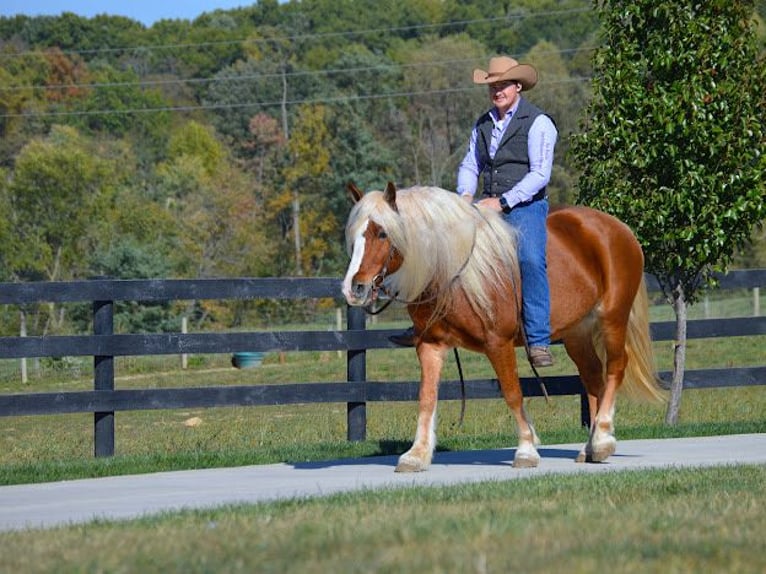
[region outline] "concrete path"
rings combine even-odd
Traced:
[[[327,495],[338,492],[374,488],[442,485],[490,480],[507,480],[553,473],[608,472],[636,469],[740,464],[766,464],[766,433],[715,437],[619,441],[616,454],[603,464],[577,464],[573,461],[582,446],[576,443],[540,447],[542,461],[537,469],[515,469],[511,467],[514,449],[436,453],[431,470],[416,474],[394,474],[397,457],[391,456],[295,464],[276,464],[231,468],[182,471],[0,487],[0,531],[34,528],[86,522],[96,518],[128,519],[164,511]]]

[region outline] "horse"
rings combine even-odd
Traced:
[[[514,415],[518,439],[512,466],[519,468],[538,467],[540,440],[524,408],[514,348],[524,344],[521,317],[521,298],[516,233],[497,212],[466,201],[455,193],[437,187],[417,186],[398,190],[390,181],[384,190],[364,193],[351,182],[346,186],[354,202],[345,227],[345,243],[350,260],[341,288],[348,305],[370,308],[384,298],[405,302],[417,334],[416,351],[421,370],[416,431],[411,448],[399,457],[396,472],[417,472],[429,469],[436,444],[436,415],[439,380],[448,349],[460,347],[485,354],[495,371],[504,400]],[[665,400],[655,370],[649,327],[647,290],[644,280],[644,256],[640,245],[629,227],[611,215],[583,206],[571,206],[551,210],[547,220],[547,267],[550,286],[552,340],[561,342],[577,369],[588,396],[591,416],[588,440],[574,460],[578,462],[603,462],[615,452],[614,417],[617,390],[621,388],[641,399]]]

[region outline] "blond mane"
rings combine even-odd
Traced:
[[[402,254],[404,262],[399,270],[387,278],[385,286],[402,301],[413,301],[425,293],[434,299],[435,314],[445,313],[457,290],[463,290],[477,313],[492,323],[495,312],[491,302],[493,290],[506,288],[510,277],[517,277],[516,234],[497,213],[468,203],[456,194],[440,188],[417,186],[396,191],[397,213],[388,205],[380,191],[369,192],[356,204],[349,217],[346,228],[346,241],[349,254],[352,248],[351,242],[359,229],[369,219],[385,229],[393,246]]]

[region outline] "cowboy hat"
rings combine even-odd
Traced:
[[[473,73],[473,82],[477,84],[489,84],[504,81],[516,81],[520,83],[525,91],[533,88],[537,82],[537,71],[533,66],[526,64],[519,64],[515,59],[505,56],[499,56],[490,59],[488,70],[475,69]]]

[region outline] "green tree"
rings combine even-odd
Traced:
[[[401,47],[397,55],[405,68],[403,83],[404,91],[414,94],[401,104],[407,118],[398,136],[406,146],[410,156],[407,163],[411,168],[411,173],[405,173],[413,183],[443,186],[454,189],[457,164],[464,154],[471,125],[483,110],[490,107],[485,90],[472,89],[470,79],[474,65],[484,59],[482,45],[463,35],[435,39],[430,38],[423,42],[410,42]]]
[[[15,169],[7,186],[7,201],[12,230],[6,249],[7,274],[14,280],[41,280],[55,281],[82,278],[87,271],[87,263],[100,222],[105,219],[114,188],[115,179],[120,170],[119,166],[99,158],[94,146],[71,127],[55,126],[47,139],[35,139],[25,146],[17,157]],[[42,333],[59,328],[64,322],[63,309],[49,303]],[[32,325],[41,325],[43,313],[38,313]]]
[[[757,45],[752,24],[753,2],[741,0],[713,0],[706,2],[668,0],[608,0],[598,10],[603,26],[603,45],[595,56],[594,94],[583,133],[574,139],[574,154],[582,169],[578,200],[616,215],[633,228],[644,247],[647,270],[656,276],[677,317],[677,329],[671,397],[665,422],[675,424],[680,407],[686,347],[686,310],[705,288],[714,285],[713,272],[726,270],[737,248],[742,248],[766,214],[764,143],[766,139],[763,117],[766,89],[766,67]]]
[[[86,253],[82,248],[90,226],[101,218],[106,209],[113,190],[115,167],[96,157],[83,138],[74,128],[57,126],[46,140],[34,139],[19,154],[8,188],[11,213],[18,248],[12,268],[17,278],[43,278],[51,281],[75,278],[83,270]]]
[[[327,210],[326,196],[320,182],[322,177],[328,173],[330,164],[329,135],[326,122],[327,110],[322,106],[306,106],[298,112],[303,121],[301,127],[293,133],[287,144],[291,162],[284,170],[285,185],[282,192],[271,198],[269,203],[281,216],[284,238],[292,237],[294,256],[294,273],[298,276],[304,275],[307,270],[316,271],[323,258],[324,253],[335,240],[338,224]],[[289,208],[290,217],[285,216]]]
[[[539,80],[537,86],[525,96],[551,116],[556,123],[559,134],[556,149],[553,173],[548,189],[552,204],[570,204],[574,202],[574,192],[578,171],[570,165],[569,150],[569,141],[572,135],[578,131],[577,121],[580,111],[586,106],[589,96],[587,83],[580,78],[571,76],[561,52],[557,46],[547,41],[541,41],[534,46],[522,60],[531,63],[539,70]]]
[[[225,152],[223,146],[216,138],[211,129],[195,121],[189,121],[171,135],[168,147],[168,156],[171,161],[182,156],[190,156],[199,162],[208,175],[214,175],[222,165]]]

